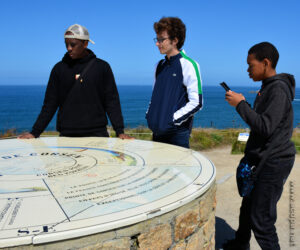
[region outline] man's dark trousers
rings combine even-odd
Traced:
[[[153,134],[153,141],[158,142],[166,143],[175,145],[187,148],[189,148],[189,144],[190,130],[189,128],[181,128],[176,131],[177,132],[161,135],[159,135]]]
[[[276,231],[275,224],[277,217],[277,211],[276,207],[282,193],[284,184],[293,166],[295,158],[292,157],[287,159],[273,159],[266,162],[262,168],[257,181],[253,190],[249,197],[244,197],[242,203],[240,210],[239,227],[236,233],[236,239],[242,243],[249,243],[251,236],[251,230],[252,230],[258,243],[263,250],[276,250],[280,248]]]

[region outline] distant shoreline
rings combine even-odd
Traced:
[[[1,84],[0,82],[0,87],[38,87],[45,87],[46,89],[47,83],[43,84],[5,84]],[[246,84],[244,85],[230,85],[231,87],[242,88],[260,88],[261,85],[259,84],[254,84],[252,85]],[[151,87],[154,85],[150,84],[122,84],[116,83],[118,88],[118,86],[124,86],[139,87],[143,87],[148,86],[146,87]],[[219,86],[218,82],[217,84],[209,84],[203,85],[203,87],[204,89],[208,87],[217,87]],[[300,90],[300,85],[295,87],[297,88],[295,89]]]
[[[201,128],[193,128],[192,133],[190,139],[190,148],[196,151],[207,150],[216,148],[224,146],[232,146],[232,154],[241,154],[244,152],[245,144],[246,143],[237,141],[238,135],[242,132],[249,131],[249,129],[235,128],[220,129],[214,128]],[[132,136],[136,139],[145,140],[152,140],[152,132],[146,127],[141,126],[136,128],[125,129],[125,133]],[[300,152],[300,127],[295,128],[293,133],[292,140],[295,144],[298,155]],[[12,129],[3,134],[0,133],[0,139],[16,138],[18,134]],[[40,137],[54,136],[58,136],[60,134],[56,131],[45,131]],[[111,127],[107,127],[111,138],[117,136]]]

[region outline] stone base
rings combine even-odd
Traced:
[[[4,249],[25,249],[23,250],[38,249],[48,250],[67,249],[92,250],[92,249],[113,250],[161,250],[165,249],[174,250],[199,250],[203,249],[207,250],[214,249],[215,245],[215,219],[216,197],[216,185],[214,182],[209,189],[201,196],[189,203],[179,208],[167,213],[136,224],[106,232],[96,234],[75,239],[38,245],[30,245],[14,247]]]

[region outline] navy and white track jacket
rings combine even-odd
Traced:
[[[159,135],[173,133],[182,127],[191,128],[193,115],[202,107],[202,82],[198,63],[185,55],[184,51],[182,51],[169,59],[167,57],[159,62],[156,68],[155,81],[150,104],[146,116],[149,128],[156,134]]]

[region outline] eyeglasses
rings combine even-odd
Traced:
[[[170,38],[155,38],[153,39],[155,43],[159,42],[157,43],[162,43],[166,40]]]

